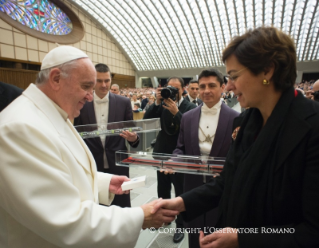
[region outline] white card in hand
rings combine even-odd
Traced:
[[[124,182],[121,187],[123,191],[145,186],[145,184],[146,176],[143,176],[139,177],[133,178],[129,181]]]

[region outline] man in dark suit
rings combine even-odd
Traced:
[[[184,99],[188,101],[192,102],[198,106],[202,103],[202,100],[198,98],[199,90],[199,84],[197,80],[191,80],[189,83],[188,90],[188,94]]]
[[[156,102],[149,107],[144,116],[144,119],[156,118],[160,118],[162,130],[158,134],[154,148],[154,153],[162,153],[171,154],[176,147],[178,137],[179,133],[181,120],[184,113],[196,107],[196,105],[187,101],[182,98],[182,94],[184,90],[184,83],[182,78],[176,77],[168,78],[168,86],[174,87],[179,91],[176,95],[176,99],[173,100],[169,98],[162,100],[161,92],[162,88],[158,88],[156,94]],[[178,196],[183,193],[183,187],[184,175],[180,173],[170,174],[164,174],[163,172],[157,171],[158,185],[158,197],[169,199],[171,198],[171,184],[173,183],[175,190],[175,195]],[[183,240],[184,234],[180,232],[176,232],[173,241],[177,243]],[[183,227],[183,221],[181,216],[177,216],[176,223],[179,231]]]
[[[109,67],[104,64],[98,64],[95,66],[97,73],[97,82],[95,87],[94,98],[92,102],[86,102],[80,113],[79,117],[75,118],[74,125],[86,125],[91,124],[106,125],[108,123],[133,120],[133,116],[132,112],[131,103],[129,99],[109,92],[111,81],[111,73]],[[132,133],[127,131],[118,136],[102,136],[98,138],[92,138],[84,140],[92,153],[96,162],[98,171],[119,175],[124,175],[129,177],[129,168],[117,166],[115,164],[115,152],[119,150],[126,150],[125,141],[126,138],[132,147],[137,147],[139,142],[139,138],[136,133]],[[123,207],[129,207],[131,206],[129,193],[126,195],[116,195],[112,205],[115,205]]]
[[[1,82],[0,83],[0,112],[7,106],[16,98],[22,94],[23,90],[13,85]]]
[[[226,157],[228,151],[231,144],[232,126],[234,118],[240,114],[233,110],[221,101],[220,97],[224,90],[225,86],[223,79],[223,75],[216,69],[208,69],[202,71],[199,75],[199,93],[203,102],[200,106],[187,112],[183,116],[177,146],[173,153],[174,154],[199,155],[218,157]],[[214,227],[216,223],[218,210],[216,208],[208,212],[187,223],[187,227],[196,230],[195,228]],[[199,175],[185,174],[184,179],[184,190],[185,192],[202,185],[210,180],[212,176],[203,176]],[[199,247],[199,233],[189,233],[189,247],[194,248]]]

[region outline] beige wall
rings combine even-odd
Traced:
[[[66,1],[64,1],[76,14],[83,23],[85,31],[85,37],[79,42],[71,45],[80,49],[87,53],[93,62],[94,64],[99,63],[104,63],[108,65],[113,73],[131,76],[135,76],[135,72],[132,66],[119,49],[111,40],[96,22],[93,21],[75,6]],[[40,64],[47,52],[57,46],[53,43],[35,38],[23,33],[0,19],[0,57],[4,59],[14,59],[32,62],[39,62]]]

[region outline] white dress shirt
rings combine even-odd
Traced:
[[[106,96],[102,99],[97,96],[95,92],[94,93],[94,107],[97,124],[100,130],[101,129],[107,129],[109,110],[109,91]],[[106,136],[104,135],[100,135],[100,138],[104,149],[103,154],[104,167],[105,169],[109,168],[108,162],[106,157],[105,148],[105,142]]]
[[[181,99],[177,102],[175,103],[177,107],[179,107],[183,101],[184,99],[182,96]]]
[[[198,129],[199,145],[201,155],[209,155],[213,144],[218,124],[220,113],[221,105],[221,101],[220,101],[211,108],[209,108],[204,102],[202,107],[201,108],[201,113],[199,122],[199,126],[202,130]],[[204,141],[209,134],[211,138],[211,142]]]

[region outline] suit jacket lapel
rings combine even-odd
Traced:
[[[306,106],[304,97],[299,92],[297,96],[294,100],[292,105],[291,105],[289,113],[285,122],[285,127],[282,136],[281,140],[284,141],[284,144],[281,144],[282,149],[278,151],[278,162],[276,166],[277,171],[283,164],[286,159],[290,154],[293,150],[309,131],[309,126],[305,119],[317,112],[313,109],[310,109],[309,106],[310,105]],[[295,135],[290,135],[293,133]]]
[[[186,106],[187,108],[188,103],[189,102],[185,101],[185,98],[181,103],[179,107],[178,108],[181,113],[184,113],[185,111]]]
[[[200,155],[199,140],[198,132],[199,128],[199,123],[201,111],[201,107],[199,107],[195,109],[194,110],[191,117],[192,118],[190,122],[191,130],[191,138],[189,142],[192,142],[192,151],[194,155]],[[187,136],[187,132],[185,135]]]
[[[94,101],[90,102],[87,102],[85,108],[86,106],[86,112],[89,122],[87,123],[93,124],[97,124],[96,115],[95,117]],[[103,147],[100,137],[95,138],[93,139],[98,143],[100,147]]]
[[[225,138],[227,127],[227,126],[229,119],[228,110],[225,104],[223,103],[222,103],[217,127],[216,132],[215,138],[210,152],[210,156],[218,156],[219,153],[223,144],[223,142]]]
[[[111,93],[109,93],[109,106],[108,119],[108,123],[115,122],[115,111],[114,111],[116,108],[116,100],[115,96]]]
[[[117,102],[115,96],[111,93],[109,93],[109,102],[108,106],[109,104],[108,119],[108,123],[116,122],[115,121],[115,117],[116,111],[113,110],[116,110],[117,106],[116,107]],[[105,141],[105,146],[106,148],[106,144],[109,142],[110,136],[106,136]]]
[[[87,112],[89,120],[89,123],[97,123],[95,113],[94,105],[94,101],[90,102],[85,103],[87,104]]]

